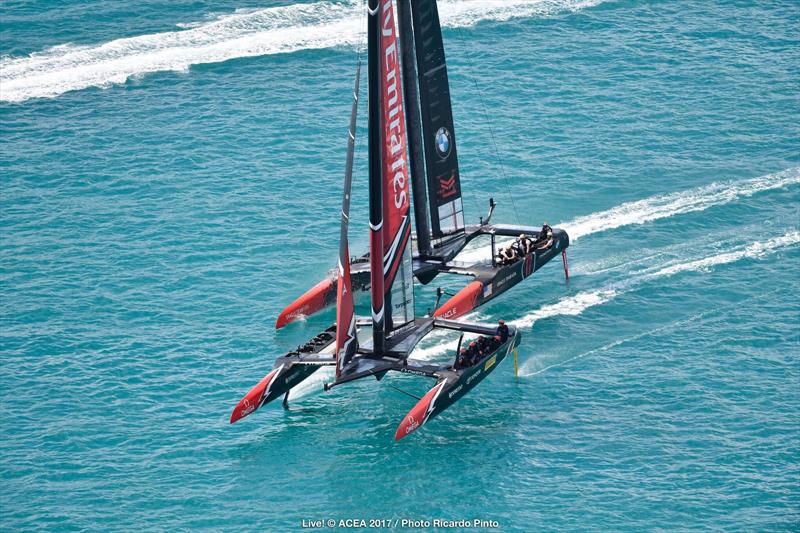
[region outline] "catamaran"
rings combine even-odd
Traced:
[[[489,215],[473,226],[464,224],[460,179],[445,57],[436,0],[396,0],[399,20],[395,18],[394,0],[367,0],[369,210],[370,252],[355,261],[349,255],[348,232],[360,75],[357,67],[348,141],[341,216],[339,260],[334,276],[315,286],[281,313],[277,327],[336,303],[336,323],[295,350],[277,358],[271,371],[243,397],[231,414],[231,424],[281,396],[286,407],[290,390],[324,366],[335,367],[335,380],[324,385],[325,390],[369,376],[380,380],[391,371],[436,379],[436,383],[405,416],[396,430],[395,439],[402,439],[448,408],[492,372],[521,342],[521,334],[514,326],[494,326],[456,319],[528,277],[561,252],[566,272],[566,249],[570,241],[565,231],[551,228],[546,236],[534,227],[490,224],[495,203],[491,200]],[[476,278],[446,302],[429,316],[415,317],[413,288],[415,279],[426,285],[441,273],[463,274]],[[465,336],[479,336],[469,351],[457,349],[452,360],[438,364],[410,357],[420,341],[435,330],[459,333],[459,349]],[[538,244],[514,260],[501,263],[495,256],[495,238],[530,235]],[[461,263],[452,261],[469,242],[482,235],[491,237],[492,262]],[[371,318],[358,318],[355,314],[353,290],[370,292]],[[417,247],[412,247],[411,212],[412,193]]]

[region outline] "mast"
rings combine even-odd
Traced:
[[[383,240],[382,228],[383,224],[380,125],[380,107],[379,103],[380,87],[379,34],[378,0],[368,0],[368,134],[370,247],[371,298],[373,329],[373,354],[382,355],[385,347],[384,314]]]
[[[417,82],[417,73],[415,63],[415,41],[411,9],[411,0],[397,0],[397,7],[399,14],[399,31],[402,50],[402,67],[406,117],[409,134],[408,138],[413,201],[418,249],[420,255],[424,257],[432,254],[428,214],[427,184],[425,180],[424,157],[422,146],[419,100]]]
[[[336,366],[336,376],[339,377],[343,368],[356,353],[358,345],[350,268],[348,237],[349,216],[355,143],[356,122],[357,116],[361,66],[360,60],[357,67],[350,122],[348,133],[348,143],[345,170],[345,174],[340,227],[340,244],[338,268],[336,328],[336,344],[335,348]]]

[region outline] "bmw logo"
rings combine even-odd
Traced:
[[[435,139],[435,146],[438,153],[440,157],[445,158],[449,155],[451,138],[450,140],[450,132],[446,128],[442,127],[436,132]]]

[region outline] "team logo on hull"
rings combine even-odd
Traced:
[[[439,156],[443,159],[447,157],[450,153],[451,141],[451,137],[450,133],[447,128],[442,127],[437,130],[435,137],[435,144],[436,150]]]
[[[419,422],[411,415],[409,415],[408,418],[408,426],[406,427],[405,434],[409,434],[415,430],[420,426]]]
[[[244,408],[242,411],[241,417],[243,417],[251,413],[255,410],[255,407],[251,404],[247,398],[244,398],[242,403]]]

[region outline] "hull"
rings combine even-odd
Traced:
[[[292,388],[306,379],[322,366],[336,365],[332,350],[335,340],[335,328],[332,327],[318,335],[298,350],[276,360],[274,368],[255,386],[242,398],[232,412],[230,419],[231,424],[251,414],[264,405],[286,394]]]
[[[402,420],[395,433],[395,441],[399,441],[412,433],[447,409],[475,387],[493,371],[497,368],[502,361],[517,348],[521,340],[521,334],[515,331],[514,336],[492,353],[487,355],[472,367],[459,371],[440,372],[438,383],[428,392]]]
[[[537,251],[511,265],[495,266],[479,263],[464,265],[450,262],[470,241],[479,236],[493,234],[506,237],[513,237],[523,233],[538,237],[538,231],[530,227],[497,225],[468,226],[465,237],[443,245],[438,251],[441,255],[426,257],[414,256],[414,277],[423,284],[429,284],[438,274],[447,273],[471,276],[477,279],[435,311],[433,316],[453,319],[461,316],[505,292],[537,271],[569,246],[569,238],[565,231],[554,228],[554,242],[552,248]],[[336,277],[321,281],[281,311],[276,323],[277,330],[292,322],[323,310],[336,302]],[[368,254],[351,262],[351,278],[354,291],[363,292],[370,289]]]
[[[336,283],[335,279],[325,279],[307,291],[288,306],[280,313],[276,321],[275,329],[279,329],[294,321],[311,315],[335,303],[336,301]]]
[[[457,332],[492,336],[495,330],[494,326],[429,318],[418,318],[402,331],[387,339],[387,350],[378,356],[363,348],[333,382],[324,385],[325,390],[363,378],[373,377],[379,380],[388,372],[393,371],[436,379],[437,383],[403,420],[397,430],[395,439],[400,440],[448,408],[476,386],[504,360],[519,344],[521,337],[518,331],[512,327],[507,342],[499,345],[474,365],[466,368],[455,368],[455,353],[452,361],[438,364],[413,360],[408,357],[420,340],[435,329],[446,329]],[[333,325],[298,350],[277,358],[273,369],[241,399],[231,414],[230,422],[234,423],[284,395],[323,366],[336,365],[332,347],[336,329]]]
[[[442,305],[434,311],[434,316],[451,319],[455,319],[473,310],[504,293],[536,272],[551,260],[564,252],[569,244],[569,236],[562,230],[554,230],[554,239],[553,246],[545,250],[537,250],[509,265],[497,267],[459,267],[448,271],[454,273],[472,274],[476,276],[476,280],[467,285]]]

